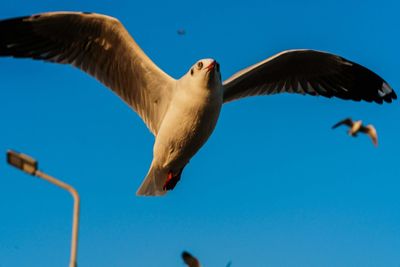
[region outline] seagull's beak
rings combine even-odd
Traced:
[[[216,61],[215,60],[212,62],[206,67],[208,73],[210,70],[213,70],[216,64]]]

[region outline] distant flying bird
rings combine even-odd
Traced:
[[[200,263],[197,258],[196,258],[189,253],[185,251],[182,254],[182,258],[188,267],[199,267],[201,266]]]
[[[52,12],[25,17],[14,18],[0,21],[0,56],[10,56],[18,58],[30,58],[65,64],[70,64],[92,75],[112,90],[138,113],[155,137],[152,162],[146,178],[137,192],[138,195],[163,195],[169,190],[173,189],[180,178],[184,167],[208,139],[215,127],[223,104],[246,97],[284,93],[305,94],[379,103],[390,102],[398,97],[390,86],[378,75],[364,67],[341,57],[329,53],[311,50],[290,50],[282,52],[238,72],[222,83],[219,63],[213,59],[202,59],[197,62],[178,80],[173,79],[152,62],[140,48],[118,20],[108,16],[90,13],[64,12]]]
[[[182,254],[182,258],[188,267],[199,267],[201,266],[199,260],[195,257],[189,253],[185,251]],[[231,262],[227,262],[229,263],[225,266],[227,267],[229,267],[231,266]]]
[[[177,32],[178,35],[186,35],[186,31],[183,29],[178,29]]]
[[[355,121],[354,122],[351,118],[347,118],[343,120],[332,126],[332,130],[342,125],[346,125],[350,128],[348,132],[349,136],[357,137],[358,133],[364,133],[368,135],[371,139],[374,145],[377,146],[378,144],[378,139],[377,132],[374,126],[373,125],[369,125],[365,126],[363,125],[361,120]]]

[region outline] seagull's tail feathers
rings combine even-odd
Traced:
[[[160,196],[165,195],[167,191],[163,189],[164,179],[161,178],[166,178],[167,174],[163,171],[152,165],[146,177],[139,188],[136,193],[136,195],[141,196]]]

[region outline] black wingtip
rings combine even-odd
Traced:
[[[19,51],[16,47],[16,43],[17,44],[29,37],[29,32],[31,31],[30,20],[35,16],[22,16],[20,17],[0,20],[0,56],[11,56],[16,57],[20,56]],[[22,31],[25,35],[21,34]]]
[[[354,93],[353,97],[360,97],[360,99],[369,102],[374,102],[380,104],[384,102],[389,103],[398,98],[395,92],[389,84],[378,75],[372,71],[356,63],[347,61],[351,64],[349,68],[349,72],[353,77],[354,87],[352,91]]]
[[[387,82],[383,81],[381,88],[378,92],[380,96],[382,96],[384,101],[388,103],[391,103],[392,101],[397,99],[397,96],[394,90],[390,86]]]

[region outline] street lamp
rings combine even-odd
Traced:
[[[9,150],[7,153],[7,162],[11,165],[29,174],[34,175],[37,170],[38,166],[37,161],[27,155]]]
[[[71,193],[74,200],[73,217],[73,226],[72,233],[71,252],[70,263],[69,267],[77,267],[77,260],[76,262],[77,254],[78,233],[79,223],[79,217],[80,201],[79,196],[76,190],[71,186],[45,173],[38,170],[38,164],[36,160],[27,155],[10,150],[7,150],[7,162],[11,165],[31,175],[36,176],[56,185]]]

